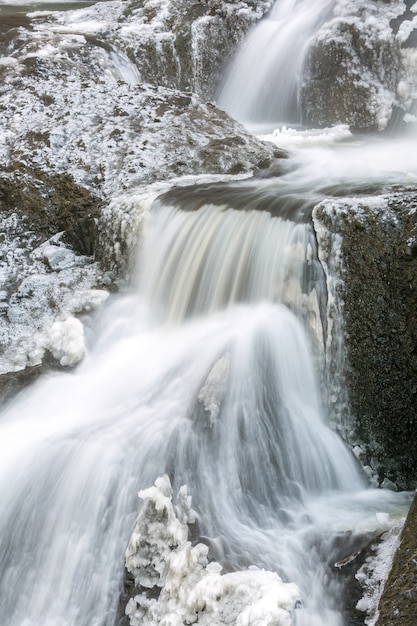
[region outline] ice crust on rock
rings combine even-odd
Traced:
[[[85,350],[84,339],[84,329],[81,321],[73,317],[69,317],[64,321],[58,321],[54,322],[49,330],[48,335],[49,342],[46,345],[54,357],[59,360],[61,366],[73,366],[83,358]]]
[[[355,607],[366,614],[364,622],[367,626],[376,626],[379,616],[378,605],[391,569],[395,553],[400,543],[400,536],[403,526],[404,518],[402,522],[396,525],[384,534],[383,539],[377,547],[374,555],[367,558],[365,562],[356,574],[356,578],[364,590],[364,594]]]
[[[138,68],[113,44],[115,36],[112,18],[118,15],[124,4],[111,2],[96,5],[87,9],[34,20],[34,31],[22,30],[10,46],[10,55],[18,63],[2,69],[2,96],[3,112],[0,127],[0,164],[8,166],[16,160],[29,167],[46,169],[50,172],[66,172],[72,175],[77,183],[105,196],[115,196],[135,187],[159,180],[200,173],[224,173],[233,170],[250,174],[266,159],[274,158],[274,147],[257,139],[221,111],[193,94],[122,80],[119,51],[125,65],[130,63],[132,73]],[[135,23],[134,18],[124,14],[117,25]]]
[[[415,48],[404,45],[416,24],[416,20],[403,19],[406,9],[405,3],[401,0],[390,2],[373,2],[366,0],[356,2],[340,0],[335,3],[332,19],[326,22],[314,38],[307,60],[301,91],[304,113],[314,124],[327,125],[346,123],[356,130],[384,131],[390,123],[398,123],[394,115],[400,115],[403,123],[410,123],[403,116],[412,111],[417,99],[416,67],[417,55]],[[395,27],[397,20],[401,24]]]
[[[167,475],[157,479],[154,486],[139,493],[144,502],[126,551],[126,568],[133,576],[139,593],[127,603],[126,612],[132,626],[180,626],[197,623],[203,626],[223,625],[250,626],[291,626],[291,612],[299,601],[299,589],[294,583],[284,583],[276,573],[255,568],[221,575],[221,564],[209,561],[209,548],[200,542],[194,547],[188,539],[188,524],[195,523],[196,515],[191,506],[191,499],[184,485],[179,491],[176,507],[172,501],[172,488]]]
[[[19,257],[20,264],[15,263],[17,237],[13,240],[4,239],[5,260],[0,263],[0,286],[2,290],[0,325],[0,374],[23,369],[27,366],[40,365],[47,350],[64,366],[74,366],[84,355],[84,336],[81,322],[74,315],[93,310],[102,304],[109,295],[106,290],[95,288],[100,272],[97,263],[93,263],[91,258],[76,254],[62,243],[58,234],[29,252],[36,240],[35,236],[28,239]],[[10,287],[16,285],[14,292],[10,294]]]

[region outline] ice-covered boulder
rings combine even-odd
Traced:
[[[336,2],[333,19],[327,21],[314,37],[304,65],[300,96],[304,120],[312,125],[325,126],[346,123],[354,130],[364,132],[378,132],[407,123],[414,116],[417,99],[416,69],[417,65],[417,50],[410,35],[417,26],[417,15],[407,9],[406,4],[401,0],[391,2],[362,0],[359,2]]]

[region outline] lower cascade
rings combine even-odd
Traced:
[[[257,211],[236,211],[226,206],[204,206],[196,212],[185,212],[156,202],[146,216],[141,243],[138,289],[117,297],[95,318],[86,359],[71,375],[51,374],[7,406],[0,419],[3,454],[0,459],[0,624],[19,626],[116,626],[124,567],[123,554],[138,586],[162,591],[128,602],[130,624],[207,624],[337,626],[345,624],[342,580],[335,566],[367,539],[388,529],[404,512],[409,496],[368,488],[356,460],[340,438],[327,425],[314,370],[310,342],[302,309],[308,290],[304,279],[315,260],[308,220],[301,223]],[[187,539],[187,524],[192,523],[196,540]],[[137,520],[139,489],[145,502]],[[175,511],[171,492],[179,493]]]

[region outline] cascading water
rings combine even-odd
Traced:
[[[336,581],[328,577],[335,535],[357,528],[360,534],[380,528],[377,512],[394,510],[399,498],[387,492],[368,491],[350,453],[323,421],[305,331],[295,315],[281,303],[288,283],[301,278],[308,263],[308,224],[295,224],[254,211],[240,212],[218,207],[204,207],[196,213],[181,213],[156,205],[145,230],[139,296],[119,297],[97,321],[98,339],[82,365],[71,375],[52,375],[11,405],[0,420],[3,454],[0,460],[0,597],[0,622],[12,626],[114,626],[123,567],[123,554],[136,513],[138,489],[148,486],[160,475],[168,471],[176,487],[187,482],[200,520],[200,531],[221,563],[232,569],[254,564],[274,570],[301,587],[303,606],[294,613],[295,624],[342,625]],[[253,281],[242,280],[253,272]]]
[[[334,4],[334,0],[282,0],[275,3],[268,17],[257,24],[243,43],[227,74],[217,99],[219,106],[236,119],[251,126],[301,122],[298,100],[298,89],[301,70],[310,39],[327,17]]]
[[[332,567],[368,534],[384,530],[406,507],[408,496],[369,489],[353,457],[326,422],[316,384],[306,326],[311,326],[317,343],[326,342],[326,290],[309,219],[309,208],[325,184],[358,182],[364,169],[349,146],[336,157],[320,148],[292,159],[299,169],[289,170],[280,182],[258,181],[250,187],[210,187],[196,211],[180,211],[190,208],[186,193],[173,192],[150,211],[143,235],[139,287],[131,296],[118,296],[94,321],[94,337],[84,363],[69,375],[52,374],[9,404],[0,417],[0,499],[0,624],[16,626],[115,626],[123,569],[123,557],[138,509],[137,493],[167,472],[176,488],[187,483],[199,520],[199,533],[227,571],[254,565],[276,571],[286,580],[298,583],[302,604],[292,613],[295,626],[341,626],[344,621],[341,583]],[[333,6],[333,1],[281,1],[250,35],[219,101],[232,115],[251,124],[297,120],[297,79],[309,37]],[[122,55],[110,55],[117,77],[134,84],[140,79]],[[408,175],[408,157],[398,167]]]

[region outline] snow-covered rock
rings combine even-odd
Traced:
[[[28,366],[33,366],[41,364],[46,353],[50,353],[63,366],[74,366],[84,355],[84,335],[81,322],[72,315],[89,311],[101,305],[108,298],[108,290],[96,288],[102,274],[96,262],[90,258],[77,255],[53,238],[31,252],[16,274],[17,268],[12,265],[10,271],[3,274],[4,283],[7,289],[1,302],[0,325],[0,374],[23,369]],[[11,274],[20,280],[13,284]]]

